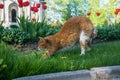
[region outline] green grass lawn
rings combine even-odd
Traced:
[[[72,48],[66,49],[68,50],[60,51],[56,52],[56,54],[50,58],[46,59],[42,59],[41,56],[43,53],[44,52],[32,51],[27,52],[27,54],[23,52],[17,51],[11,47],[7,45],[2,42],[0,44],[0,80],[3,79],[7,80],[8,79],[16,78],[17,77],[33,75],[37,74],[41,74],[57,72],[73,70],[89,69],[95,67],[101,66],[105,66],[120,65],[120,41],[113,41],[115,42],[111,42],[95,44],[92,46],[92,50],[88,52],[83,56],[80,56],[80,47],[78,46],[76,46]]]

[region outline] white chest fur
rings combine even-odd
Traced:
[[[85,53],[86,41],[90,40],[90,37],[86,35],[84,31],[82,31],[80,35],[80,39],[78,40],[80,40],[81,48],[81,55],[84,55]]]
[[[90,39],[90,37],[86,35],[84,31],[82,31],[80,35],[80,40],[84,42],[85,44],[85,41]]]

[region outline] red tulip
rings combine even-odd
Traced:
[[[90,16],[92,14],[89,12],[87,12],[87,15]]]
[[[30,4],[29,1],[25,1],[27,2],[23,2],[23,6],[28,6]]]
[[[120,8],[118,8],[115,10],[119,12],[120,10]]]
[[[4,7],[4,5],[2,4],[0,4],[0,9],[3,9]]]
[[[17,0],[19,4],[22,4],[23,0]]]
[[[37,6],[35,7],[40,8],[40,4],[39,3],[35,5]]]
[[[47,6],[44,4],[42,7],[44,10],[47,9]]]
[[[32,11],[34,11],[34,8],[36,8],[31,6],[30,9]]]
[[[32,21],[35,21],[37,19],[33,18],[32,17]]]
[[[113,14],[118,15],[119,11],[117,10],[113,12],[115,13]]]
[[[100,16],[100,12],[96,12],[96,15],[99,16]]]
[[[34,7],[30,7],[30,10],[36,12],[38,12],[38,8],[33,6]]]
[[[36,7],[34,7],[34,12],[38,12],[38,8]]]
[[[120,11],[120,8],[117,8],[114,12],[115,16],[116,14],[117,16]]]

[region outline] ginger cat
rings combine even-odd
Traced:
[[[70,45],[75,42],[79,40],[81,48],[81,55],[84,55],[85,53],[86,47],[88,47],[88,50],[91,50],[91,40],[93,36],[94,38],[97,34],[97,30],[93,28],[93,25],[91,21],[87,18],[83,16],[76,16],[74,17],[73,17],[67,20],[62,27],[61,31],[57,33],[54,35],[48,36],[44,38],[40,37],[40,41],[38,43],[38,49],[45,49],[48,51],[42,56],[44,57],[48,57],[52,55],[58,50]]]

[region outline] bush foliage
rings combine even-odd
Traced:
[[[1,39],[6,42],[13,43],[17,43],[21,44],[28,40],[30,41],[32,40],[36,40],[37,38],[37,41],[39,37],[43,37],[47,36],[52,35],[60,31],[61,27],[62,26],[57,26],[53,27],[50,25],[48,25],[46,21],[45,22],[45,18],[42,22],[38,22],[37,20],[35,21],[31,21],[27,18],[26,18],[23,16],[22,16],[19,18],[18,19],[19,26],[18,27],[14,25],[10,27],[12,28],[10,29],[3,29],[2,22],[0,25],[0,39]],[[109,25],[104,25],[96,28],[98,28],[98,35],[96,39],[98,39],[102,41],[107,41],[120,39],[120,23],[115,23],[117,24]]]
[[[20,29],[18,28],[14,29],[3,29],[1,36],[1,39],[6,42],[11,43],[21,44],[26,40],[28,39],[28,34]]]
[[[35,40],[36,40],[40,37],[44,37],[50,35],[52,35],[58,32],[59,32],[59,31],[61,27],[61,26],[52,27],[45,22],[47,21],[43,20],[42,22],[35,21],[31,21],[27,18],[26,18],[23,16],[22,16],[19,18],[18,19],[19,26],[12,25],[10,28],[11,29],[4,29],[1,23],[0,26],[0,39],[6,42],[11,43],[23,44],[25,41],[30,40],[28,41]]]
[[[3,29],[4,29],[2,25],[2,23],[0,23],[0,40],[2,37],[1,38],[2,33]]]
[[[45,21],[45,19],[41,22],[36,21],[38,20],[34,21],[31,21],[27,18],[23,17],[25,16],[20,16],[22,17],[18,18],[18,22],[21,29],[27,33],[29,34],[29,38],[32,39],[38,38],[39,36],[43,37],[54,34],[59,31],[60,28],[58,27],[60,26],[52,27],[46,23],[48,22]]]
[[[120,28],[119,30],[120,26],[118,26],[119,22],[118,24],[110,25],[111,26],[105,25],[101,27],[98,27],[98,32],[97,39],[99,39],[103,41],[117,40],[120,39]]]

